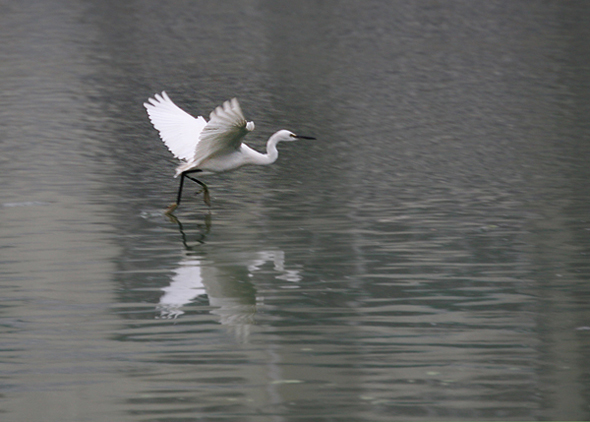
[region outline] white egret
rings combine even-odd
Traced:
[[[184,180],[185,177],[201,185],[205,203],[210,207],[210,197],[208,188],[204,183],[188,175],[197,172],[205,174],[225,172],[250,164],[265,165],[274,163],[279,155],[276,146],[279,141],[294,141],[298,139],[316,139],[308,136],[299,136],[287,130],[281,130],[272,135],[267,142],[267,154],[259,153],[242,142],[243,138],[255,127],[254,122],[246,122],[236,97],[211,112],[209,123],[201,116],[195,118],[174,104],[164,91],[147,100],[144,106],[153,125],[159,132],[162,140],[175,157],[181,160],[181,164],[177,167],[175,177],[181,176],[176,202],[170,205],[166,213],[172,213],[180,204]]]

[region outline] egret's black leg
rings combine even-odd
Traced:
[[[181,173],[179,188],[177,194],[177,198],[176,202],[171,204],[168,208],[165,214],[170,214],[177,208],[180,203],[181,199],[183,186],[184,182],[185,173]]]
[[[177,194],[177,198],[176,203],[177,207],[180,203],[181,201],[182,192],[184,181],[185,173],[181,173],[179,188]]]

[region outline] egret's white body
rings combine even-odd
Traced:
[[[175,105],[164,91],[149,99],[144,106],[153,125],[158,130],[163,141],[174,156],[181,160],[181,164],[177,167],[175,177],[181,175],[181,180],[176,203],[170,206],[169,212],[173,211],[180,202],[184,177],[187,177],[203,186],[206,204],[210,205],[208,190],[205,184],[189,176],[190,173],[201,172],[205,174],[225,172],[250,164],[263,165],[273,164],[278,157],[277,143],[281,141],[293,141],[299,139],[315,139],[310,137],[298,136],[287,130],[281,130],[272,135],[267,142],[267,153],[263,154],[252,149],[241,141],[255,127],[254,123],[245,120],[237,99],[233,98],[211,112],[209,123],[201,116],[195,118]]]

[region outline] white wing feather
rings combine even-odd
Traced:
[[[203,161],[218,155],[232,152],[239,149],[246,134],[254,129],[254,122],[247,122],[244,117],[237,99],[234,98],[230,101],[224,102],[223,106],[217,107],[210,115],[210,120],[200,134],[200,138],[195,150],[194,155],[193,162],[195,166],[200,165]]]
[[[151,121],[154,126],[159,132],[162,140],[175,157],[187,161],[193,161],[201,133],[207,124],[206,120],[200,116],[196,118],[187,113],[174,104],[170,99],[164,90],[161,95],[157,94],[148,100],[144,105]]]

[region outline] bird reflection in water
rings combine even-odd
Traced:
[[[243,251],[217,253],[215,248],[204,248],[206,236],[211,228],[211,215],[207,214],[204,225],[197,225],[199,233],[191,245],[183,225],[175,216],[169,215],[170,220],[178,225],[185,251],[185,255],[174,271],[169,286],[162,288],[163,293],[157,307],[160,319],[177,319],[185,313],[184,307],[193,302],[200,296],[208,300],[211,314],[216,315],[222,325],[229,327],[239,341],[247,341],[251,326],[255,324],[256,311],[263,303],[263,296],[258,294],[256,286],[256,274],[261,272],[266,263],[273,264],[274,278],[285,282],[298,283],[301,279],[300,270],[285,268],[285,253],[279,250]]]

